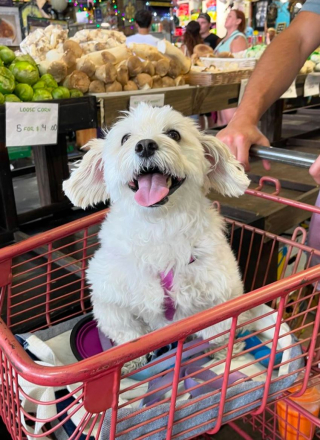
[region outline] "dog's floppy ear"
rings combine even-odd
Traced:
[[[250,181],[244,171],[242,166],[231,153],[225,144],[215,137],[213,136],[201,134],[200,137],[200,141],[204,149],[204,153],[206,158],[211,164],[210,170],[208,174],[207,191],[211,188],[224,195],[237,197],[243,194],[249,185]]]
[[[106,186],[103,175],[103,167],[102,154],[104,143],[104,139],[93,139],[86,144],[83,148],[89,148],[89,151],[84,155],[83,159],[75,164],[76,168],[73,170],[69,179],[63,182],[63,189],[66,195],[76,207],[78,206],[84,209],[100,202],[104,202],[108,197]]]

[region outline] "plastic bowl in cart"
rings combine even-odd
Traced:
[[[71,333],[70,338],[70,345],[73,353],[77,360],[79,361],[101,353],[113,347],[114,346],[113,341],[106,337],[98,328],[92,314],[88,314],[76,324]],[[131,378],[137,380],[144,380],[160,372],[172,367],[174,365],[174,361],[159,363],[152,365],[152,361],[159,360],[162,356],[164,357],[168,354],[170,350],[175,350],[177,344],[173,343],[154,351],[148,360],[150,367],[132,375]]]
[[[93,318],[93,314],[88,314],[76,324],[71,333],[70,338],[70,343],[72,351],[77,360],[79,361],[101,353],[106,350],[112,347],[113,345],[112,341],[108,338],[104,337],[98,328],[96,322]]]

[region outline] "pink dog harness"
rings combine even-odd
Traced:
[[[165,317],[168,321],[172,321],[174,317],[176,310],[174,302],[170,294],[170,292],[172,289],[174,274],[173,269],[172,269],[165,275],[164,271],[160,273],[161,284],[164,290],[164,311]],[[192,256],[191,256],[189,264],[193,263],[196,259]]]

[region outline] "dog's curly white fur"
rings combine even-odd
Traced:
[[[249,181],[242,167],[218,139],[200,132],[192,120],[183,116],[169,107],[154,108],[142,103],[118,121],[107,134],[105,140],[94,140],[89,143],[89,150],[63,186],[66,194],[75,205],[85,208],[110,198],[112,207],[100,231],[101,246],[89,263],[87,277],[92,287],[92,296],[94,315],[102,331],[118,344],[127,342],[170,323],[164,315],[164,293],[159,274],[173,270],[174,274],[171,296],[175,304],[176,312],[172,320],[176,321],[241,295],[243,288],[237,263],[225,236],[223,220],[205,196],[211,188],[227,196],[240,196],[248,186]],[[184,182],[169,198],[166,204],[156,207],[144,207],[137,203],[130,185],[143,168],[156,167],[164,173]],[[134,147],[143,139],[153,140],[159,147],[150,158],[141,158]],[[201,331],[200,335],[206,338],[219,334],[230,328],[230,319]],[[176,140],[170,137],[170,129],[180,133],[181,139]],[[191,256],[196,260],[189,265]]]

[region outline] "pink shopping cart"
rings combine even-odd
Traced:
[[[0,250],[1,319],[0,330],[1,367],[0,376],[0,414],[14,440],[35,439],[107,440],[180,439],[193,438],[203,433],[216,434],[224,423],[228,423],[246,438],[251,438],[233,422],[244,417],[263,432],[270,428],[271,438],[285,438],[279,431],[276,407],[278,399],[287,399],[289,389],[298,384],[300,395],[307,389],[310,377],[316,380],[319,375],[318,369],[319,347],[316,343],[319,332],[320,315],[318,282],[320,278],[320,266],[310,267],[311,258],[320,252],[306,245],[306,231],[300,227],[295,230],[291,238],[279,236],[226,218],[231,243],[241,264],[244,281],[250,291],[241,297],[168,326],[122,346],[118,346],[78,362],[67,356],[59,338],[70,334],[71,327],[91,311],[89,288],[84,278],[87,262],[98,246],[97,237],[100,223],[108,213],[107,209]],[[225,333],[227,342],[221,347],[213,339],[205,341],[191,338],[196,331],[227,319],[231,320],[230,330]],[[160,356],[136,371],[121,376],[121,368],[127,362],[147,353],[153,353],[166,346]],[[247,190],[251,197],[265,197],[272,203],[282,203],[307,211],[320,213],[320,209],[259,191]],[[249,333],[237,323],[238,316],[249,309],[253,311]],[[283,259],[278,270],[278,255],[284,247]]]

